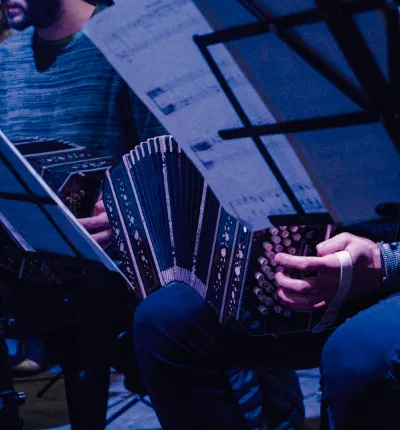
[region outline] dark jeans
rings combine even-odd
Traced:
[[[226,374],[226,368],[239,364],[252,367],[262,363],[299,368],[316,367],[322,358],[322,379],[324,391],[324,404],[328,407],[330,429],[342,430],[371,429],[391,429],[400,428],[399,348],[400,344],[400,295],[394,295],[350,319],[332,334],[313,335],[308,334],[255,338],[242,337],[222,329],[216,318],[196,292],[186,285],[175,284],[153,294],[140,305],[135,314],[134,328],[135,346],[147,389],[164,430],[242,430],[246,428],[244,420]]]

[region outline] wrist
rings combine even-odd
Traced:
[[[376,271],[380,273],[385,270],[385,266],[380,246],[376,243],[375,242],[372,248],[372,257],[373,267]]]
[[[384,281],[385,265],[379,244],[373,242],[370,248],[370,260],[371,258],[369,269],[369,274],[367,280],[369,284],[372,291],[379,291],[382,287]]]

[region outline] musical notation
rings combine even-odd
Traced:
[[[191,71],[185,75],[177,78],[149,91],[148,95],[162,112],[166,115],[173,113],[188,106],[197,104],[222,92],[221,88],[210,73],[209,69],[205,68],[198,69],[200,70]],[[231,88],[238,89],[242,85],[247,84],[242,79],[241,83],[235,76],[227,76],[227,81]],[[171,103],[171,95],[175,95],[176,99]],[[196,82],[196,86],[188,86],[188,84]],[[228,65],[222,64],[222,71]],[[189,88],[193,91],[187,94]],[[227,74],[231,71],[227,68]]]
[[[94,16],[84,29],[86,33],[130,86],[166,128],[196,165],[215,194],[227,210],[252,229],[261,229],[271,225],[267,216],[295,213],[290,202],[251,139],[240,139],[224,141],[219,137],[219,130],[243,126],[241,122],[193,40],[193,36],[211,33],[213,29],[191,0],[135,0],[134,4],[129,0],[119,0],[116,5]],[[273,116],[225,46],[215,44],[209,51],[247,115],[254,125],[276,122]],[[306,211],[324,207],[322,201],[304,168],[285,136],[262,138],[268,150],[298,196]]]

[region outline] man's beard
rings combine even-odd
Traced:
[[[10,27],[20,31],[30,26],[33,26],[37,28],[46,28],[53,24],[58,18],[61,12],[61,0],[27,0],[27,5],[22,5],[16,0],[3,0],[3,2],[6,6],[6,14],[8,21]],[[7,5],[11,7],[15,5],[16,9],[8,9]]]

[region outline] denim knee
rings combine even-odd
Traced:
[[[363,327],[354,323],[349,323],[339,328],[328,340],[323,350],[321,364],[321,374],[328,394],[337,387],[343,395],[343,390],[339,387],[348,387],[354,394],[358,391],[367,389],[371,385],[385,382],[391,363],[391,357],[393,354],[394,345],[389,345],[382,341],[382,338],[370,334],[367,327]]]
[[[206,304],[202,297],[192,288],[185,284],[176,283],[152,294],[141,303],[135,312],[134,321],[134,339],[136,348],[144,348],[153,355],[162,356],[167,360],[169,355],[174,355],[183,348],[189,349],[197,343],[204,344],[204,339],[208,339],[218,328],[218,321]]]
[[[328,409],[328,413],[332,423],[331,427],[337,429],[368,428],[392,428],[387,411],[399,400],[399,396],[395,394],[398,384],[399,361],[398,346],[393,340],[393,336],[385,333],[364,317],[358,318],[356,317],[346,323],[335,332],[327,342],[322,353],[321,370],[323,389],[323,402]],[[388,427],[383,424],[383,415],[389,422]],[[394,406],[391,411],[400,408],[400,402],[398,406]]]

